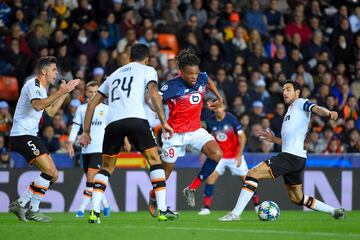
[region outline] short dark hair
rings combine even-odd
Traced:
[[[177,62],[180,69],[184,69],[187,66],[199,66],[200,64],[200,60],[196,54],[190,49],[182,49],[178,55],[176,57]]]
[[[296,82],[291,80],[285,80],[287,81],[283,82],[282,86],[284,86],[286,84],[291,84],[296,92],[296,90],[299,90],[300,92],[301,95],[301,90],[302,90],[300,85]]]
[[[53,56],[47,56],[43,57],[40,57],[42,58],[38,59],[36,67],[37,72],[39,73],[46,67],[47,67],[52,64],[56,64],[57,62],[55,57]]]
[[[149,57],[150,53],[149,47],[144,44],[136,44],[132,46],[130,50],[130,57],[131,61],[141,61],[148,57]]]

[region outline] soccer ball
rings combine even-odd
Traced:
[[[271,201],[264,201],[259,205],[258,214],[259,219],[263,221],[275,221],[279,219],[280,214],[280,210],[278,206],[275,202]]]

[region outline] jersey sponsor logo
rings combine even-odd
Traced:
[[[194,93],[193,95],[192,93],[189,99],[190,103],[194,105],[197,104],[199,104],[201,101],[201,94],[197,93]]]
[[[290,115],[286,115],[284,118],[284,121],[286,121],[290,120]]]
[[[91,124],[95,126],[99,126],[102,125],[102,121],[100,121],[97,119],[94,120],[94,122],[93,120]]]
[[[168,89],[168,85],[166,84],[162,86],[160,90],[162,91],[166,91]]]
[[[225,142],[227,139],[227,135],[225,133],[221,132],[219,133],[217,133],[216,136],[215,135],[217,141],[221,142]]]
[[[100,112],[99,110],[99,114],[101,117],[104,116],[105,112],[101,110]]]
[[[36,90],[36,94],[39,96],[41,96],[41,94],[40,90]]]

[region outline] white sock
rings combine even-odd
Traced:
[[[161,168],[156,168],[155,170],[151,170],[150,174],[150,178],[153,185],[153,188],[155,193],[158,209],[160,209],[161,211],[165,211],[167,210],[166,201],[166,192],[165,179],[166,181],[165,175],[165,171]]]
[[[91,209],[98,213],[100,213],[100,207],[101,201],[103,197],[106,186],[108,183],[108,177],[101,173],[101,171],[95,175],[93,189],[91,204]]]
[[[334,208],[319,200],[307,195],[304,195],[304,205],[309,208],[313,210],[329,213],[333,215],[334,213],[335,208]]]
[[[237,216],[240,216],[244,210],[246,206],[251,199],[254,194],[255,190],[257,189],[258,183],[257,179],[252,178],[247,176],[244,183],[244,186],[241,191],[235,207],[231,212]]]
[[[93,187],[86,187],[84,190],[84,191],[81,202],[79,209],[80,212],[81,210],[83,213],[90,202],[92,197]]]
[[[102,203],[103,208],[109,208],[110,206],[107,199],[105,194],[103,194],[103,196],[101,200],[101,205]]]
[[[30,185],[23,193],[19,199],[17,200],[21,206],[21,207],[25,207],[26,205],[31,199],[33,195],[32,191],[30,191]]]
[[[35,212],[39,211],[39,205],[41,200],[45,195],[45,194],[48,189],[50,184],[50,180],[48,180],[42,177],[43,174],[42,174],[31,184],[29,189],[33,192],[32,199],[31,197],[30,207],[31,211]]]

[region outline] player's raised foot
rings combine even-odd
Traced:
[[[220,221],[224,221],[222,222],[231,221],[239,221],[241,220],[240,216],[238,216],[231,212],[228,213],[224,216],[217,219]]]
[[[80,218],[84,217],[84,211],[78,210],[80,211],[77,211],[75,216],[76,218]]]
[[[11,212],[15,214],[18,218],[18,219],[22,221],[27,222],[26,215],[27,208],[21,207],[20,203],[17,201],[15,201],[9,205],[9,212]]]
[[[157,217],[158,221],[176,220],[179,218],[179,213],[171,211],[168,207],[166,211],[162,211],[160,210],[158,211],[158,215]]]
[[[95,223],[100,224],[101,222],[100,217],[100,213],[95,212],[94,210],[90,210],[90,214],[88,218],[88,223],[92,223],[93,224]]]
[[[149,200],[148,209],[151,216],[155,218],[156,217],[158,216],[158,212],[156,198],[153,198],[151,195],[151,190],[149,193]]]
[[[111,208],[109,207],[105,208],[103,210],[104,217],[109,217],[111,212]]]
[[[336,208],[334,211],[333,215],[332,215],[335,219],[340,220],[344,220],[345,218],[345,209],[343,208]]]
[[[26,217],[29,221],[30,220],[38,222],[53,222],[53,219],[47,216],[42,213],[41,213],[38,211],[34,212],[29,209],[26,213]]]
[[[210,209],[205,207],[206,208],[201,208],[201,209],[198,213],[198,215],[202,215],[202,216],[206,215],[210,215],[211,213]]]
[[[187,188],[183,189],[183,194],[185,198],[188,205],[192,207],[195,207],[195,194],[196,190],[194,189],[190,189],[189,187],[185,187]]]

